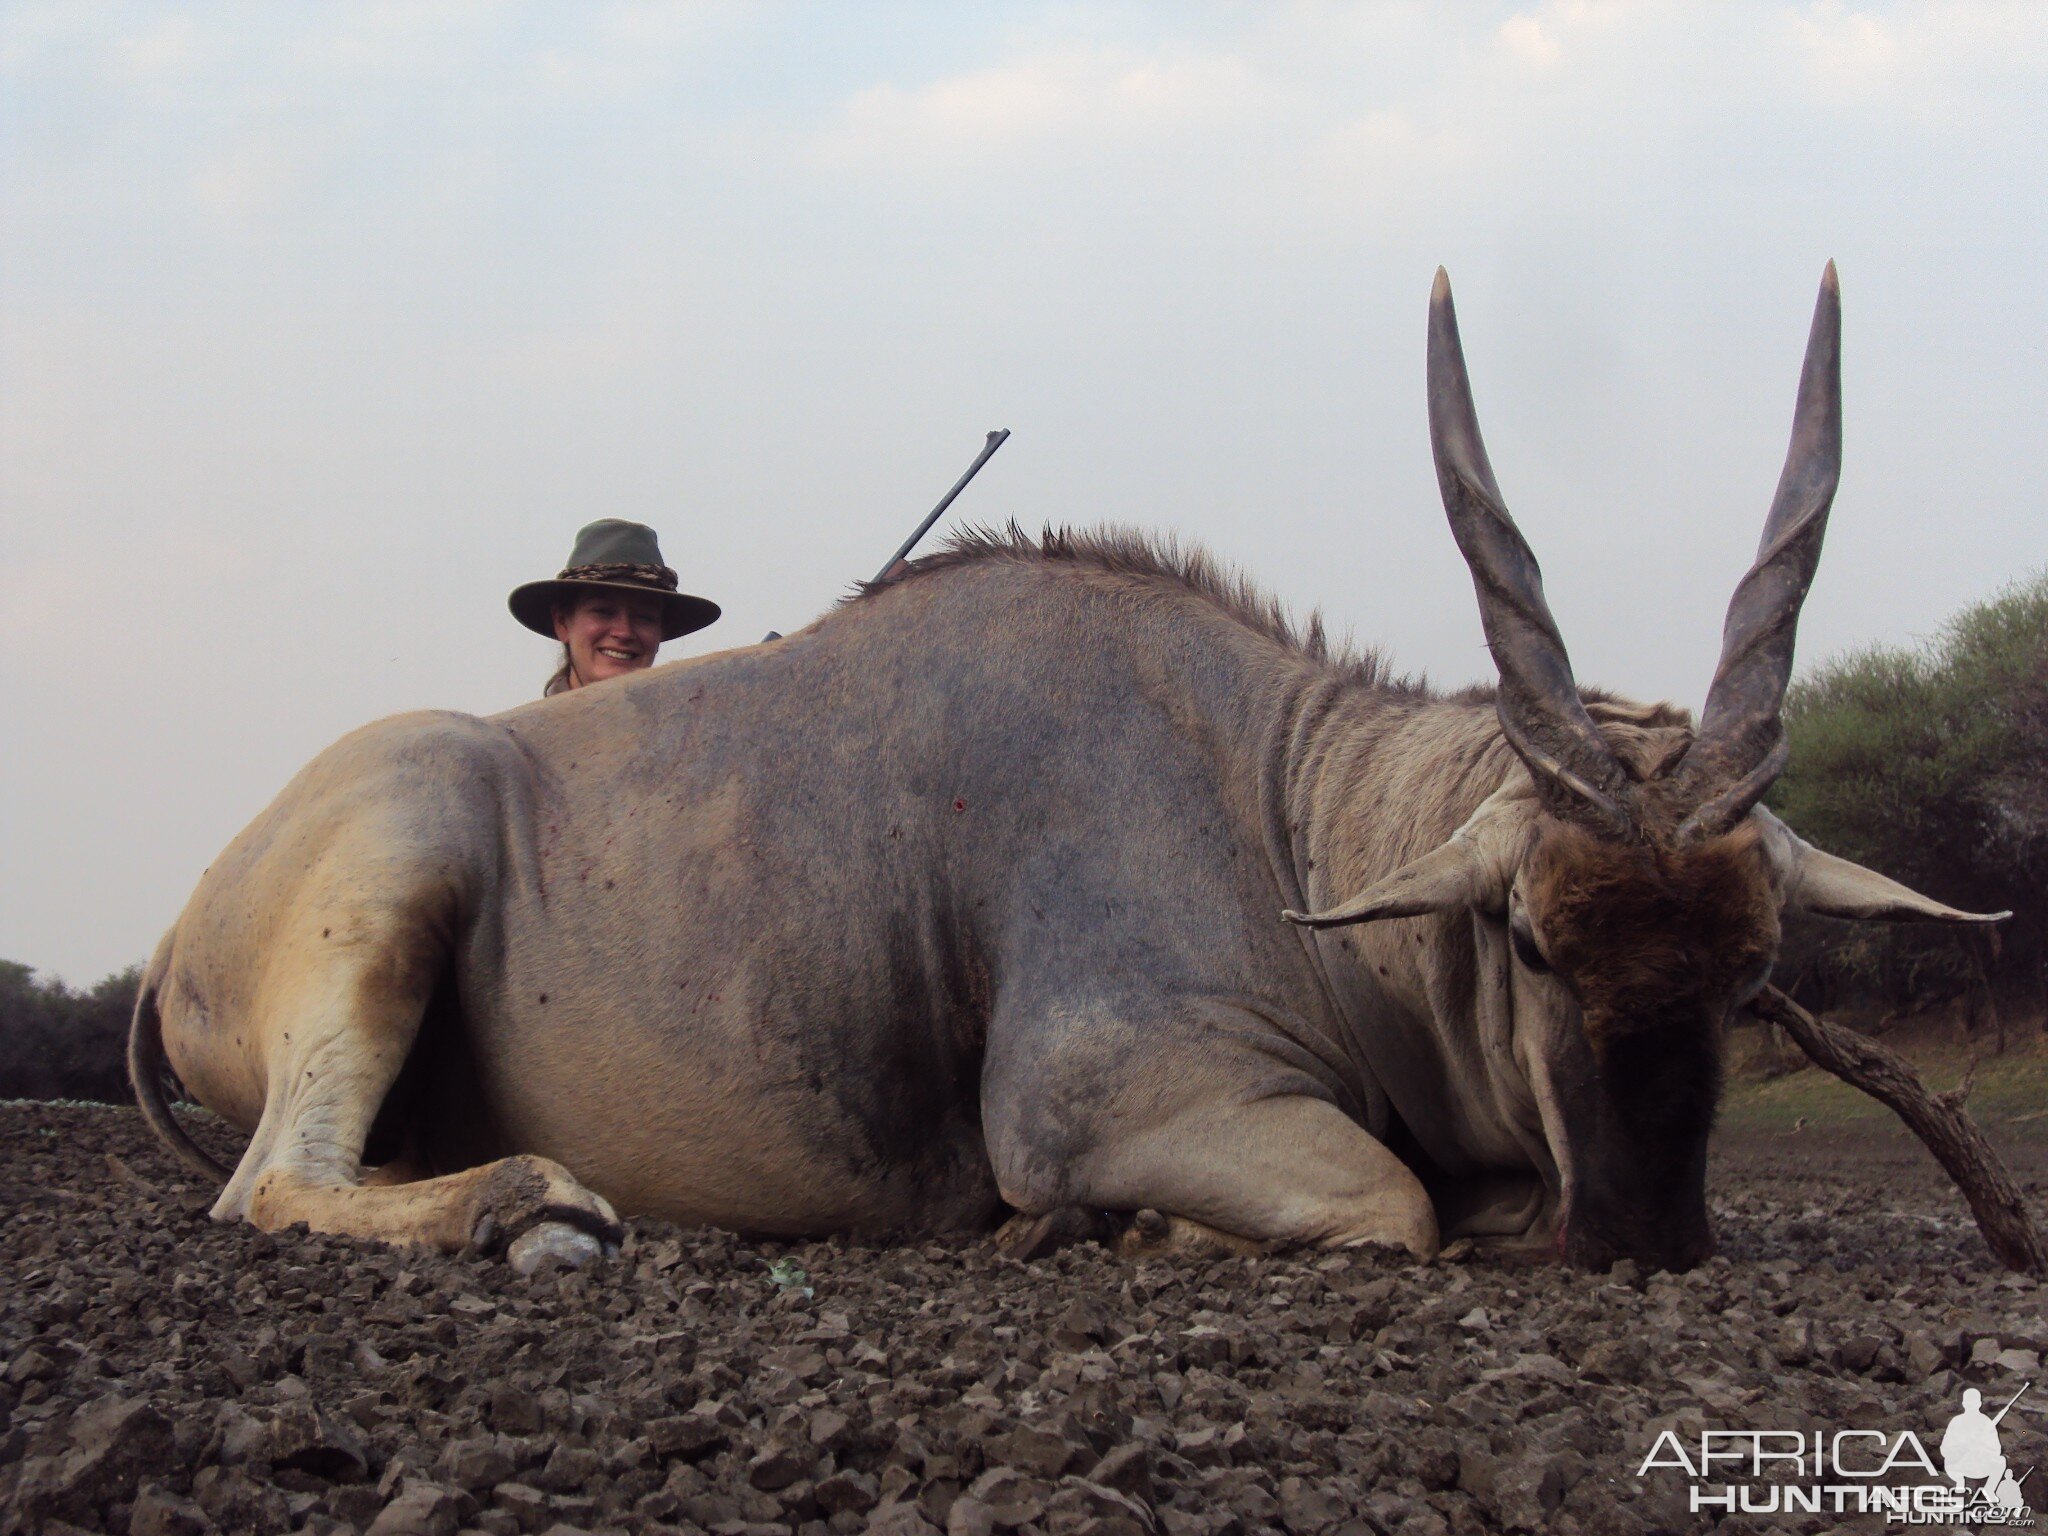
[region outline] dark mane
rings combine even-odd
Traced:
[[[1311,613],[1305,625],[1297,625],[1279,602],[1241,573],[1224,567],[1202,548],[1124,528],[1077,529],[1047,527],[1034,539],[1013,520],[1003,530],[974,525],[954,534],[940,550],[913,561],[882,582],[862,583],[846,601],[857,601],[873,593],[962,566],[994,562],[1020,564],[1066,564],[1149,582],[1193,595],[1245,627],[1313,661],[1339,671],[1366,686],[1425,696],[1430,692],[1422,679],[1396,675],[1378,649],[1331,645],[1319,613]]]

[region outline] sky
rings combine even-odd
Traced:
[[[1449,269],[1493,468],[1533,547],[1581,682],[1698,706],[1783,458],[1806,327],[1824,262],[1838,261],[1844,294],[1845,473],[1801,633],[1800,662],[1933,635],[1952,611],[2047,563],[2048,8],[2024,4],[841,4],[49,4],[0,2],[0,645],[13,706],[0,736],[0,954],[79,985],[146,956],[217,851],[323,746],[367,720],[422,706],[493,712],[536,697],[554,656],[506,614],[505,593],[562,565],[578,525],[608,515],[653,523],[669,562],[726,614],[663,660],[803,625],[878,566],[999,426],[1014,432],[948,521],[1135,525],[1208,546],[1286,601],[1448,686],[1488,675],[1475,606],[1437,499],[1423,408],[1423,323],[1434,269]]]

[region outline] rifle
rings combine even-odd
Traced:
[[[1991,1418],[1991,1424],[1995,1427],[2031,1386],[2031,1381],[2023,1384],[2021,1388],[1996,1415]]]
[[[869,585],[879,584],[906,561],[911,552],[976,475],[987,461],[1011,434],[1007,428],[987,432],[985,444],[975,459],[951,488],[882,567]],[[771,631],[764,637],[764,643],[782,638],[781,632]]]

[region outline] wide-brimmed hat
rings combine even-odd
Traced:
[[[524,627],[554,639],[554,606],[572,604],[580,593],[596,590],[651,596],[661,605],[663,641],[701,629],[719,617],[721,608],[709,599],[678,592],[678,574],[663,562],[654,530],[646,525],[618,519],[604,519],[588,524],[578,532],[569,560],[555,578],[526,583],[514,589],[507,600],[511,612]]]

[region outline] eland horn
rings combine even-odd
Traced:
[[[1441,494],[1453,534],[1472,575],[1484,631],[1500,677],[1497,711],[1505,736],[1531,771],[1544,804],[1552,813],[1627,840],[1639,835],[1628,805],[1632,793],[1628,778],[1583,705],[1559,631],[1545,600],[1538,561],[1507,511],[1494,479],[1478,426],[1447,273],[1439,268],[1431,295],[1427,371],[1430,430]]]
[[[1722,649],[1695,741],[1678,768],[1679,781],[1697,798],[1696,807],[1679,826],[1680,840],[1695,840],[1727,832],[1748,813],[1783,769],[1788,751],[1780,712],[1790,676],[1799,613],[1817,567],[1826,524],[1839,479],[1841,455],[1840,302],[1838,275],[1832,260],[1826,266],[1811,325],[1788,454],[1754,562],[1737,585],[1726,614]]]

